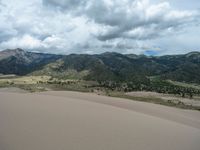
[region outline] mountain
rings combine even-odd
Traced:
[[[18,48],[13,50],[8,49],[0,52],[0,73],[5,74],[12,74],[21,75],[25,75],[35,70],[42,68],[42,66],[43,66],[51,62],[53,62],[62,57],[57,55],[47,54],[37,53],[27,52],[23,50]]]
[[[127,82],[131,81],[138,82],[148,82],[149,77],[156,77],[164,80],[168,79],[176,81],[186,82],[191,83],[196,83],[200,84],[200,52],[193,52],[183,55],[169,55],[157,57],[141,55],[137,55],[131,54],[125,55],[117,53],[112,52],[108,52],[101,54],[90,55],[84,54],[58,55],[37,53],[27,52],[21,49],[17,49],[13,50],[6,50],[0,52],[0,73],[5,74],[11,74],[24,75],[28,74],[41,75],[49,75],[54,76],[60,78],[73,78],[89,80],[104,81],[110,81]]]
[[[160,57],[157,59],[159,63],[167,67],[166,72],[160,75],[163,79],[171,79],[176,81],[180,81],[196,83],[200,83],[200,53],[198,52],[193,52],[183,55],[165,56]]]

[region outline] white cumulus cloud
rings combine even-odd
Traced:
[[[186,52],[186,48],[192,50],[199,50],[200,45],[193,42],[191,42],[200,40],[198,32],[194,32],[194,30],[200,30],[200,13],[196,2],[193,9],[191,9],[192,5],[189,1],[185,0],[182,1],[184,7],[178,7],[175,2],[180,2],[180,0],[169,1],[165,0],[58,0],[19,0],[0,0],[0,49],[13,48],[20,47],[32,51],[37,51],[55,53],[99,53],[107,51],[114,51],[124,53],[142,53],[146,50],[158,50],[167,54],[173,53],[179,49]],[[186,7],[187,2],[190,7]],[[188,40],[188,36],[190,36],[190,40]],[[169,41],[169,39],[175,39],[173,40]]]

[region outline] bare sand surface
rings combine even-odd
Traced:
[[[46,92],[38,94],[22,93],[0,92],[0,150],[199,150],[200,146],[200,113],[197,111],[184,110],[146,103],[138,102],[122,99],[99,96],[93,94],[73,92]]]
[[[4,92],[17,93],[28,93],[28,91],[18,88],[14,87],[9,87],[7,88],[0,88],[0,92]]]
[[[62,97],[73,98],[81,100],[85,100],[102,104],[110,105],[116,107],[133,111],[156,117],[163,118],[167,120],[174,121],[183,124],[198,128],[200,129],[200,112],[198,111],[187,110],[164,106],[150,103],[142,102],[135,101],[121,98],[116,98],[105,96],[100,96],[93,93],[84,93],[68,91],[50,91],[46,92],[43,92],[39,94],[46,95],[57,96]]]

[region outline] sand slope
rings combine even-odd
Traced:
[[[50,92],[39,94],[34,94],[20,93],[22,94],[12,93],[0,92],[0,150],[134,150],[199,150],[200,144],[200,136],[199,119],[200,113],[196,111],[186,111],[152,104],[135,102],[133,101],[98,96],[91,94],[87,94],[72,92]],[[175,117],[170,116],[174,113]]]

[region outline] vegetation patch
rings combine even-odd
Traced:
[[[200,90],[194,86],[190,86],[183,84],[175,84],[170,81],[164,81],[157,78],[151,79],[150,82],[130,82],[108,81],[91,81],[79,79],[72,79],[58,78],[50,76],[38,76],[30,75],[28,76],[20,76],[10,77],[6,76],[0,79],[0,87],[17,87],[30,92],[40,92],[50,90],[61,90],[74,91],[89,92],[93,92],[102,95],[117,97],[127,98],[128,99],[152,103],[170,106],[187,109],[193,109],[200,110]],[[125,93],[133,91],[142,91],[140,92],[148,91],[170,95],[170,98],[159,96],[147,96],[129,95]]]

